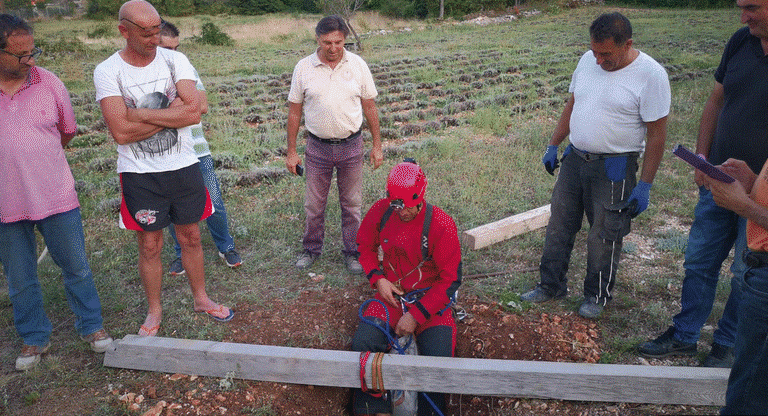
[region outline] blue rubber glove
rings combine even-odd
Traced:
[[[554,171],[559,167],[558,154],[558,146],[554,145],[548,145],[545,153],[542,159],[542,163],[543,163],[546,170],[550,175],[554,175]]]
[[[560,159],[560,160],[564,160],[566,157],[571,151],[573,147],[572,145],[567,145],[562,156]]]
[[[627,202],[628,205],[632,205],[633,201],[637,203],[636,204],[632,212],[630,212],[631,217],[634,218],[641,213],[647,209],[649,202],[649,195],[652,184],[641,181],[639,181],[636,186],[633,190]]]

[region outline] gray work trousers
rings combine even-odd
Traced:
[[[636,184],[637,154],[605,155],[584,154],[578,151],[571,151],[565,155],[555,185],[551,201],[551,214],[546,231],[545,244],[540,266],[541,281],[538,285],[553,297],[567,294],[567,274],[575,237],[581,226],[585,213],[590,226],[587,242],[588,259],[584,287],[584,299],[604,305],[611,299],[620,257],[623,237],[629,233],[631,218],[625,204]]]

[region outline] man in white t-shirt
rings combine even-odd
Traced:
[[[136,231],[139,248],[139,271],[148,301],[148,313],[138,335],[157,335],[162,317],[161,299],[163,228],[174,223],[182,250],[182,260],[192,291],[195,311],[205,313],[218,321],[229,321],[233,316],[233,310],[212,301],[205,291],[203,257],[198,222],[210,216],[213,208],[201,175],[189,126],[200,122],[201,108],[199,95],[195,86],[195,70],[183,54],[158,47],[162,20],[153,6],[144,0],[131,0],[120,6],[118,30],[126,40],[126,46],[98,65],[94,73],[97,99],[110,132],[117,143],[118,156],[117,169],[121,179],[122,199],[120,214],[120,227]]]
[[[568,266],[576,235],[586,214],[590,227],[587,244],[588,254],[583,301],[579,309],[580,316],[596,319],[612,296],[624,236],[630,232],[630,220],[648,208],[650,188],[662,157],[666,138],[666,125],[671,99],[668,77],[664,68],[649,56],[633,47],[631,23],[620,12],[600,15],[590,26],[591,49],[582,56],[573,75],[569,90],[571,95],[559,120],[542,161],[547,171],[552,175],[562,160],[562,168],[555,185],[551,201],[551,216],[547,227],[544,250],[540,265],[541,280],[535,289],[522,295],[522,300],[538,303],[566,296]],[[557,155],[558,146],[568,135],[570,142],[559,162]],[[636,177],[639,155],[644,152],[639,183]]]

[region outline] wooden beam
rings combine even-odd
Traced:
[[[48,253],[48,249],[47,246],[45,246],[37,261],[38,266],[44,259]]]
[[[533,230],[546,226],[550,216],[550,204],[518,214],[506,218],[492,223],[487,224],[465,231],[462,235],[462,241],[472,249],[479,249],[487,246]]]
[[[383,361],[384,384],[387,389],[396,389],[494,396],[505,396],[588,401],[699,405],[723,405],[729,370],[716,368],[596,364],[434,357],[388,354]],[[127,335],[114,343],[105,355],[104,366],[143,370],[299,384],[345,387],[359,387],[359,352],[312,349]],[[370,359],[366,369],[367,386],[371,385]]]

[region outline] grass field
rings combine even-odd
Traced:
[[[453,215],[461,231],[547,204],[554,181],[539,162],[566,98],[571,73],[581,55],[589,48],[587,26],[600,12],[616,9],[591,7],[536,15],[506,24],[488,25],[394,21],[371,14],[362,14],[354,20],[359,33],[366,33],[363,52],[376,80],[386,159],[382,169],[365,168],[364,210],[381,197],[387,171],[405,156],[417,158],[429,178],[428,200]],[[207,230],[203,231],[208,291],[215,300],[231,305],[244,302],[270,307],[270,299],[292,299],[308,276],[293,267],[303,228],[303,179],[284,173],[286,102],[293,65],[316,48],[312,30],[318,16],[200,16],[175,19],[183,38],[181,47],[203,78],[211,107],[203,121],[223,187],[233,235],[245,264],[234,272],[222,266]],[[81,132],[66,152],[79,189],[89,256],[103,304],[106,328],[117,338],[136,332],[144,317],[146,306],[138,274],[135,235],[118,229],[114,207],[119,188],[115,167],[116,152],[101,119],[92,80],[94,66],[122,46],[113,21],[63,20],[36,23],[36,40],[45,52],[36,63],[58,74],[70,90]],[[690,169],[667,153],[652,188],[650,208],[633,222],[633,232],[627,239],[614,300],[599,323],[604,339],[603,363],[637,363],[634,346],[665,329],[679,308],[683,252],[697,194]],[[713,84],[713,74],[727,39],[740,25],[736,9],[699,11],[620,9],[633,22],[635,46],[663,63],[670,75],[673,97],[666,148],[678,143],[694,146],[700,112]],[[542,229],[477,251],[463,250],[465,275],[500,272],[507,274],[465,281],[462,291],[503,305],[536,284],[537,274],[521,270],[537,267],[543,244]],[[10,300],[3,294],[0,299],[0,414],[24,414],[23,402],[10,393],[34,393],[62,385],[104,383],[114,371],[87,363],[74,373],[48,359],[46,370],[17,375],[11,366],[21,344],[14,331]],[[220,340],[225,327],[198,320],[191,312],[191,299],[185,279],[166,279],[164,287],[164,336]],[[71,330],[73,320],[61,288],[58,268],[48,258],[39,267],[49,315],[54,323],[53,340],[67,355],[86,351]],[[343,270],[336,193],[331,191],[324,254],[313,271],[327,278],[313,288],[343,287],[359,280]],[[542,307],[526,305],[523,311],[571,312],[577,307],[585,263],[584,235],[579,235],[570,273],[572,301]],[[198,45],[188,39],[210,20],[235,38],[236,47]],[[724,283],[710,324],[714,326],[730,287]],[[711,327],[705,328],[701,343],[707,346],[711,340]],[[164,262],[172,260],[172,249],[167,238]]]

